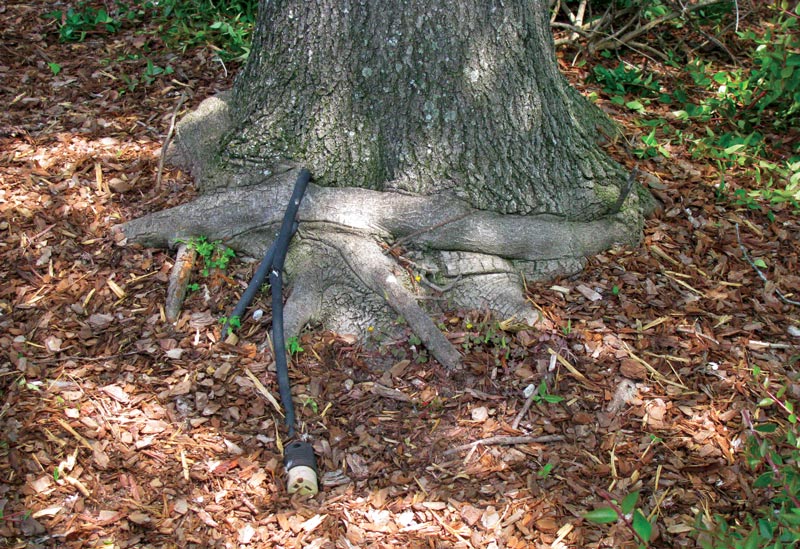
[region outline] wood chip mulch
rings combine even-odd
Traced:
[[[800,288],[797,248],[800,225],[790,207],[773,206],[774,222],[761,212],[714,200],[715,168],[693,161],[688,150],[673,149],[671,160],[640,162],[664,209],[647,223],[642,246],[604,252],[576,277],[528,286],[531,299],[554,328],[506,333],[479,313],[456,311],[439,319],[465,354],[466,372],[449,375],[410,342],[382,345],[383,356],[338,334],[304,335],[292,372],[298,413],[318,455],[323,491],[313,499],[286,496],[280,448],[281,418],[252,381],[254,376],[277,395],[269,352],[258,352],[267,338],[268,301],[256,303],[267,312],[260,321],[247,320],[235,345],[219,342],[219,317],[233,307],[254,266],[235,259],[227,272],[201,277],[175,326],[165,322],[163,306],[172,259],[168,251],[121,246],[110,229],[121,221],[187,201],[195,193],[188,175],[170,168],[155,186],[161,144],[182,93],[188,94],[182,113],[232,82],[209,48],[178,55],[135,27],[89,35],[83,43],[60,44],[53,22],[41,16],[52,9],[50,2],[28,2],[0,8],[0,215],[0,547],[270,547],[569,548],[636,547],[624,525],[598,526],[582,519],[584,513],[640,489],[642,510],[656,522],[652,547],[694,547],[693,527],[698,512],[736,517],[766,497],[752,488],[755,473],[745,465],[743,411],[765,422],[751,368],[790,382],[789,395],[797,399],[798,310],[775,297]],[[120,75],[141,75],[146,56],[175,73],[130,89]],[[736,227],[749,254],[766,263],[766,286],[741,254]],[[583,88],[581,71],[572,68],[568,75]],[[634,128],[626,113],[615,113],[620,124]]]

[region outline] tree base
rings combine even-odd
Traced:
[[[456,199],[440,195],[425,197],[352,188],[325,188],[310,184],[300,210],[300,224],[285,265],[291,290],[285,309],[285,330],[288,337],[298,334],[307,323],[337,332],[364,335],[372,329],[387,330],[401,316],[441,363],[454,366],[457,355],[416,302],[439,303],[440,309],[489,309],[501,319],[534,326],[540,317],[523,294],[524,282],[577,272],[584,266],[584,258],[617,244],[633,243],[640,231],[640,218],[625,211],[591,222],[575,222],[552,216],[512,216],[477,210]],[[159,247],[173,247],[178,241],[201,235],[222,242],[250,256],[261,257],[274,238],[298,171],[294,170],[271,177],[259,185],[231,188],[227,191],[203,195],[192,202],[128,222],[121,227],[128,241]]]
[[[364,336],[374,330],[388,331],[402,318],[442,364],[455,367],[459,356],[420,305],[437,305],[439,309],[489,310],[502,320],[535,326],[540,317],[524,295],[524,282],[580,272],[587,257],[618,244],[635,244],[641,233],[643,218],[638,193],[633,192],[601,218],[590,221],[577,221],[550,214],[508,215],[473,208],[467,202],[445,192],[428,196],[350,187],[323,187],[312,184],[308,186],[299,214],[299,228],[292,242],[286,264],[290,293],[285,309],[285,336],[296,336],[307,323],[340,333]],[[202,195],[192,202],[125,223],[121,228],[129,241],[157,247],[173,247],[177,242],[197,235],[220,241],[247,255],[261,258],[275,237],[297,176],[297,168],[289,164],[266,171],[262,166],[215,164],[217,142],[231,126],[225,96],[207,100],[179,123],[175,147],[169,151],[173,162],[192,170]]]

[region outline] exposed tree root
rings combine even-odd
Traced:
[[[442,300],[447,308],[490,309],[502,320],[514,318],[516,322],[535,325],[539,317],[523,293],[523,281],[581,269],[584,258],[618,243],[632,243],[641,232],[635,192],[626,201],[621,213],[590,222],[571,221],[551,215],[514,216],[473,209],[464,202],[449,196],[419,196],[354,188],[324,188],[309,183],[299,214],[299,225],[285,266],[292,290],[284,308],[286,334],[293,337],[309,322],[342,333],[368,334],[368,329],[389,330],[400,317],[442,365],[455,368],[461,357],[420,305],[418,298]],[[178,240],[201,235],[224,243],[249,255],[260,257],[272,242],[298,172],[292,171],[274,176],[262,184],[205,195],[190,203],[123,224],[122,229],[129,240],[155,246],[172,247]],[[379,242],[390,243],[402,241],[402,262],[395,259]],[[416,283],[424,278],[428,286]]]
[[[343,234],[336,235],[337,246],[353,274],[367,287],[375,293],[383,296],[389,306],[401,316],[434,357],[444,366],[453,369],[460,364],[460,355],[436,326],[427,313],[423,311],[412,294],[400,282],[399,278],[405,278],[397,270],[397,266],[385,256],[378,245],[370,239]]]

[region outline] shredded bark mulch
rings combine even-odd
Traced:
[[[383,341],[377,333],[365,347],[344,335],[313,332],[302,337],[291,368],[298,415],[317,452],[323,489],[314,499],[287,496],[281,459],[282,419],[262,392],[278,393],[267,340],[270,313],[266,294],[253,306],[267,311],[260,320],[246,319],[235,344],[220,342],[220,318],[231,309],[252,274],[254,264],[235,259],[226,272],[194,273],[197,284],[175,325],[166,322],[163,306],[172,259],[170,252],[124,245],[111,228],[140,214],[183,203],[195,193],[189,176],[169,167],[156,185],[160,147],[182,94],[182,114],[215,92],[229,88],[236,68],[217,63],[210,48],[175,54],[144,27],[90,35],[82,43],[60,44],[47,1],[0,7],[0,102],[0,349],[0,545],[11,547],[497,547],[636,547],[633,535],[623,524],[595,525],[582,515],[639,489],[641,510],[656,523],[652,547],[693,547],[695,516],[716,513],[735,518],[766,497],[752,488],[757,472],[744,464],[745,410],[758,422],[771,419],[755,406],[763,397],[753,379],[753,367],[790,383],[789,395],[797,399],[798,311],[775,296],[800,289],[797,248],[800,226],[791,206],[773,205],[773,221],[761,211],[714,199],[719,173],[676,146],[670,160],[638,162],[664,208],[647,223],[643,245],[602,253],[574,278],[529,285],[530,298],[553,329],[508,331],[479,312],[455,311],[438,319],[465,354],[466,370],[455,374],[445,371],[412,341]],[[141,78],[149,60],[175,72],[146,82]],[[584,70],[562,64],[574,84],[588,90]],[[741,250],[767,265],[765,285]],[[612,113],[630,132],[638,131],[629,113]],[[634,165],[624,152],[612,150],[621,162]]]

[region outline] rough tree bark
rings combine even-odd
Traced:
[[[533,324],[538,318],[523,294],[522,282],[580,270],[586,257],[618,243],[635,243],[642,229],[644,193],[625,192],[627,173],[598,147],[599,140],[616,132],[608,118],[571,88],[557,69],[547,15],[548,0],[482,1],[399,0],[393,3],[364,0],[263,0],[251,53],[231,92],[207,100],[180,122],[171,152],[174,162],[191,170],[201,194],[194,202],[129,222],[122,227],[129,240],[155,246],[172,246],[178,239],[203,234],[258,258],[272,241],[299,166],[307,166],[314,178],[300,209],[300,224],[286,265],[292,285],[285,312],[287,335],[296,334],[308,322],[342,333],[363,333],[368,326],[384,330],[401,315],[426,343],[443,363],[455,360],[446,342],[425,333],[435,327],[419,306],[418,295],[426,293],[451,308],[490,309],[502,318]]]

